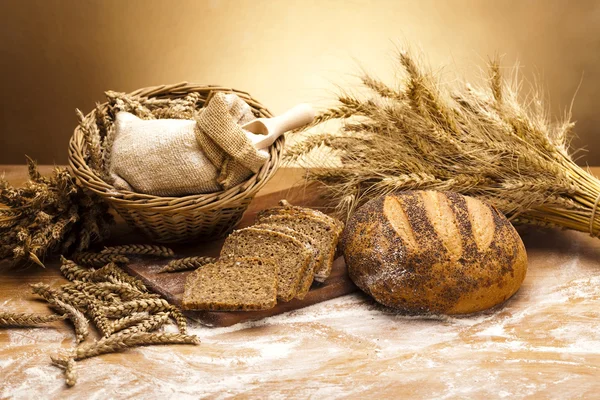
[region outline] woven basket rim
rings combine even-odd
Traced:
[[[77,125],[69,142],[69,151],[68,158],[69,168],[84,187],[99,195],[108,201],[117,204],[122,207],[142,209],[151,208],[156,211],[167,212],[181,212],[190,209],[197,211],[204,209],[225,208],[227,204],[242,198],[252,196],[265,184],[278,168],[285,141],[283,134],[270,148],[270,158],[260,170],[245,181],[231,188],[217,192],[202,194],[193,194],[182,196],[158,196],[117,189],[99,176],[85,161],[85,143],[82,130]],[[251,97],[249,93],[231,88],[218,85],[206,85],[184,82],[174,84],[155,86],[138,89],[128,94],[147,98],[158,97],[180,97],[192,92],[207,92],[220,91],[234,93],[239,96],[264,117],[272,117],[271,113],[259,102]],[[95,118],[96,112],[94,108],[85,118]],[[106,106],[106,102],[100,106]]]

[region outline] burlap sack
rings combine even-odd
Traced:
[[[262,166],[269,158],[268,152],[255,149],[240,125],[255,118],[249,106],[234,94],[217,93],[205,107],[199,111],[194,120],[172,119],[143,120],[130,113],[122,112],[116,114],[115,135],[110,164],[110,172],[115,188],[162,196],[179,196],[189,194],[209,193],[229,188],[246,180]]]
[[[217,93],[210,101],[207,107],[196,118],[197,123],[196,136],[199,144],[213,164],[220,166],[220,173],[217,181],[225,188],[232,187],[246,180],[252,173],[256,173],[269,157],[268,153],[263,150],[257,151],[242,129],[240,125],[253,119],[253,116],[249,118],[246,108],[247,104],[236,97],[222,93]],[[231,115],[231,119],[222,117],[227,114]]]

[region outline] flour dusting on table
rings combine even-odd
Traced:
[[[0,374],[3,378],[0,397],[27,398],[55,396],[70,398],[159,397],[196,398],[209,395],[219,399],[239,394],[250,398],[315,397],[339,398],[349,396],[378,398],[405,391],[415,397],[436,398],[471,397],[553,397],[591,397],[600,390],[597,380],[589,378],[600,375],[600,267],[583,245],[570,255],[530,252],[531,268],[522,289],[502,307],[467,317],[403,316],[376,305],[360,292],[260,321],[244,323],[224,328],[213,328],[191,323],[190,333],[198,335],[202,342],[199,346],[153,346],[78,362],[79,381],[73,389],[65,389],[62,371],[50,365],[49,355],[74,343],[70,325],[63,320],[46,328],[0,331],[0,343],[9,343],[0,348]],[[22,311],[26,303],[23,299],[1,301],[4,308]]]

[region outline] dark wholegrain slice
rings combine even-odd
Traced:
[[[333,227],[319,218],[305,214],[299,213],[297,214],[291,214],[271,215],[262,217],[258,220],[261,223],[285,226],[302,233],[314,239],[323,257],[323,261],[320,267],[316,270],[314,279],[319,282],[323,282],[329,277],[335,255],[338,238],[339,236]]]
[[[340,236],[344,228],[344,223],[338,219],[330,216],[318,210],[310,208],[291,205],[287,200],[281,200],[279,203],[280,207],[274,207],[260,211],[257,215],[257,222],[263,217],[266,217],[272,215],[301,214],[308,215],[319,218],[333,227],[338,236]]]
[[[214,263],[205,265],[190,274],[186,281],[182,305],[185,310],[241,311],[262,310],[273,308],[276,304],[277,298],[278,266],[272,258],[242,257],[235,259],[220,260]]]
[[[311,208],[307,207],[295,206],[290,204],[287,200],[283,199],[279,201],[279,206],[284,209],[288,211],[295,212],[304,213],[321,218],[326,222],[330,223],[336,227],[340,235],[344,228],[344,223],[340,220],[336,218],[330,216],[316,209]]]
[[[311,253],[303,243],[286,234],[263,229],[250,227],[235,231],[227,237],[221,251],[221,259],[245,257],[274,258],[279,268],[277,291],[277,299],[283,301],[288,301],[295,297],[302,277],[306,271],[310,262]]]
[[[335,240],[337,243],[344,229],[344,223],[338,219],[330,216],[318,210],[310,208],[291,205],[286,199],[279,201],[279,207],[275,207],[263,210],[257,214],[257,221],[264,217],[272,215],[308,215],[319,219],[330,225],[337,236]],[[334,258],[339,254],[335,253]]]
[[[318,243],[310,237],[302,233],[281,225],[269,224],[260,224],[252,226],[253,228],[271,230],[286,234],[302,242],[312,253],[309,265],[301,279],[297,289],[297,293],[295,298],[302,300],[309,291],[314,280],[314,276],[316,268],[321,266],[323,258],[318,248]]]

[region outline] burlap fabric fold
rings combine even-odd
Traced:
[[[220,168],[220,173],[217,181],[225,188],[232,187],[246,180],[252,173],[256,173],[270,156],[266,151],[257,151],[242,129],[240,125],[253,119],[248,114],[249,106],[238,97],[222,93],[217,93],[197,117],[196,135],[198,143],[212,163]],[[230,115],[232,118],[224,118],[223,115]]]
[[[269,158],[268,152],[256,149],[241,127],[241,125],[255,118],[250,108],[244,101],[234,94],[217,93],[204,108],[198,111],[194,120],[182,119],[161,119],[143,120],[127,112],[117,112],[115,124],[115,136],[111,154],[110,173],[115,188],[162,196],[179,196],[189,194],[209,193],[230,188],[244,181],[259,170]]]

